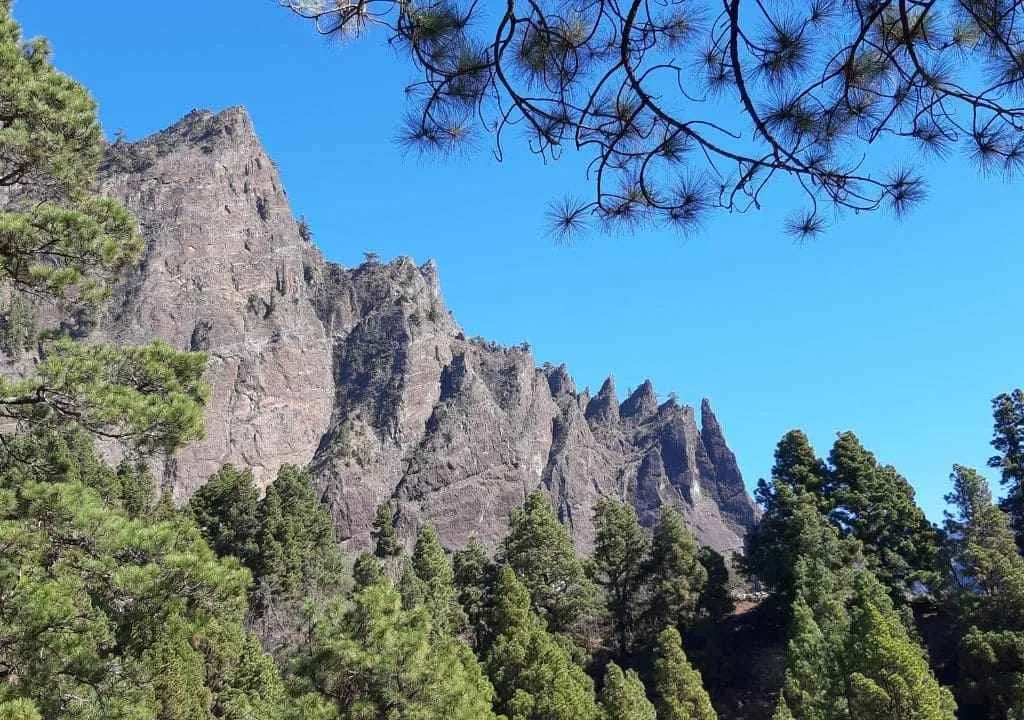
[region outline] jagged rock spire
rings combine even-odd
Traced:
[[[620,415],[615,385],[613,376],[609,375],[602,385],[598,393],[588,403],[585,412],[586,419],[592,425],[604,425],[617,423]]]
[[[720,424],[708,399],[704,398],[701,403],[701,434],[702,442],[715,471],[716,479],[717,500],[723,515],[730,519],[736,526],[751,527],[757,520],[757,508],[749,499],[735,455],[728,447]]]
[[[652,382],[648,379],[631,394],[622,404],[619,410],[620,416],[624,418],[634,418],[641,419],[657,412],[658,406],[656,394]]]

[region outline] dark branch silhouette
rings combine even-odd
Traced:
[[[976,161],[982,170],[1014,175],[1024,163],[1024,108],[1019,104],[1024,75],[1020,0],[684,0],[509,0],[488,4],[450,0],[278,0],[283,6],[313,22],[319,34],[348,37],[382,28],[390,44],[408,54],[419,74],[407,90],[411,106],[400,137],[411,149],[450,154],[475,133],[491,134],[499,160],[512,128],[523,131],[532,152],[555,159],[567,145],[587,153],[594,194],[588,200],[554,203],[549,214],[556,233],[569,236],[591,224],[632,226],[653,221],[692,230],[712,208],[743,212],[759,206],[766,188],[785,178],[798,186],[807,203],[785,226],[796,237],[815,236],[826,227],[824,212],[829,208],[859,212],[888,209],[900,217],[927,193],[924,177],[912,168],[890,164],[895,139],[913,143],[912,153],[945,158],[956,150]]]

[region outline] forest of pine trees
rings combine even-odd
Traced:
[[[39,346],[42,360],[23,378],[0,378],[0,564],[0,718],[133,719],[541,720],[1003,720],[1024,718],[1024,398],[1021,389],[994,399],[993,468],[999,471],[1005,498],[998,502],[979,472],[953,467],[945,527],[932,526],[916,503],[911,485],[893,467],[881,465],[852,433],[841,433],[823,460],[800,431],[788,432],[779,443],[771,476],[757,488],[764,515],[743,558],[726,558],[698,545],[678,513],[666,507],[652,530],[642,528],[631,505],[607,498],[597,508],[595,551],[581,558],[543,492],[532,492],[511,518],[509,535],[494,549],[474,543],[451,554],[426,525],[408,548],[395,531],[393,507],[378,507],[372,552],[346,558],[335,542],[332,522],[303,469],[286,465],[262,495],[247,469],[225,466],[180,508],[154,487],[147,462],[202,435],[203,356],[157,344],[130,348],[96,345],[6,322],[5,347]],[[119,275],[137,261],[142,245],[133,221],[117,203],[90,194],[103,146],[93,102],[84,88],[52,69],[45,41],[23,44],[7,0],[0,0],[0,198],[0,260],[9,318],[22,318],[29,299],[87,318]],[[119,438],[130,451],[113,467],[93,449],[96,438]],[[762,587],[767,599],[737,614],[731,588]]]

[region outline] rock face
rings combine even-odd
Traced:
[[[739,549],[756,512],[709,402],[702,402],[700,429],[693,409],[670,399],[660,404],[649,381],[620,403],[611,377],[594,397],[578,392],[564,366],[537,368],[528,349],[467,339],[444,305],[433,263],[418,266],[407,258],[350,269],[325,261],[292,216],[274,165],[264,152],[243,109],[219,113],[193,112],[169,129],[138,143],[112,146],[100,189],[124,201],[139,219],[148,247],[144,262],[117,292],[99,329],[100,336],[129,344],[159,337],[180,348],[203,349],[211,355],[207,377],[214,390],[206,412],[207,438],[179,453],[163,467],[163,478],[182,502],[224,462],[251,466],[259,483],[269,484],[282,463],[308,464],[334,516],[339,537],[352,547],[366,546],[375,506],[393,500],[399,533],[410,539],[422,523],[433,523],[447,547],[460,547],[473,535],[491,547],[506,533],[508,514],[531,490],[544,489],[582,550],[593,542],[593,505],[605,494],[631,501],[649,526],[666,503],[679,508],[701,541],[723,552]]]

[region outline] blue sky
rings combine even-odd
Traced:
[[[166,127],[192,108],[246,105],[270,154],[277,160],[296,213],[306,216],[325,255],[346,265],[358,264],[364,251],[437,260],[447,302],[468,333],[507,343],[531,342],[538,362],[566,363],[581,388],[614,373],[620,393],[650,377],[662,397],[674,390],[688,404],[710,396],[750,486],[769,471],[777,438],[789,428],[803,427],[824,455],[838,430],[853,429],[883,462],[894,464],[912,481],[927,512],[938,521],[952,462],[983,466],[990,453],[990,397],[1024,383],[1024,348],[1020,306],[1024,257],[1020,187],[983,177],[962,161],[932,167],[931,198],[903,223],[883,214],[844,218],[821,238],[799,245],[780,233],[781,221],[794,207],[785,191],[772,194],[766,211],[745,215],[714,215],[699,235],[685,239],[667,231],[648,231],[629,237],[593,237],[570,247],[557,247],[544,232],[543,213],[548,200],[588,190],[577,157],[550,166],[522,151],[497,164],[485,141],[473,156],[442,164],[410,158],[392,142],[404,105],[402,89],[412,73],[376,36],[343,46],[320,39],[269,0],[68,3],[17,0],[14,13],[29,34],[51,37],[57,64],[93,90],[108,134],[122,128],[132,139]]]

